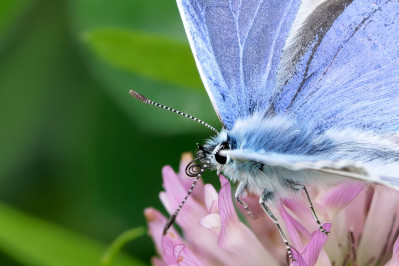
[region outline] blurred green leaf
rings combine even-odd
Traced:
[[[27,17],[27,24],[20,28],[20,33],[16,34],[14,38],[9,38],[4,46],[0,43],[0,86],[2,90],[0,101],[0,122],[1,126],[0,139],[0,176],[1,180],[14,170],[19,168],[24,158],[34,150],[35,143],[43,130],[43,126],[47,121],[48,108],[54,98],[54,87],[61,83],[58,73],[62,71],[65,63],[59,60],[65,53],[67,36],[63,34],[64,30],[59,14],[55,13],[52,6],[47,7],[40,0],[36,9],[40,12],[37,17]],[[0,0],[0,6],[7,7],[7,11],[15,14],[27,7],[27,3],[34,0],[25,0],[7,1]],[[17,16],[7,13],[3,19],[3,24],[11,18]],[[55,8],[61,4],[54,4]]]
[[[95,241],[91,239],[37,218],[32,217],[4,204],[0,203],[0,247],[2,251],[25,265],[33,265],[42,266],[46,265],[53,266],[81,266],[99,265],[101,257],[106,247],[104,244]],[[124,265],[135,266],[147,265],[142,262],[125,254],[121,254],[115,258],[111,265],[120,266]]]
[[[117,0],[110,3],[106,0],[71,0],[71,14],[72,28],[79,33],[78,37],[82,39],[82,32],[86,34],[86,42],[82,42],[82,51],[93,76],[101,85],[104,90],[131,119],[136,127],[146,132],[150,132],[157,135],[180,135],[195,132],[210,133],[207,129],[184,118],[134,101],[128,94],[129,89],[135,89],[151,99],[198,117],[207,122],[217,126],[219,122],[207,95],[203,87],[184,33],[184,29],[175,2],[154,0],[139,1],[123,0]],[[179,58],[183,55],[186,61],[179,66],[169,52],[165,55],[174,60],[158,58],[159,52],[150,53],[151,63],[145,54],[136,52],[130,43],[136,39],[141,40],[143,35],[150,38],[155,43],[154,50],[158,49],[165,50],[163,46],[163,40],[181,47],[183,51],[177,51]],[[94,41],[100,41],[94,45],[111,49],[111,53],[118,53],[125,64],[134,64],[133,68],[129,65],[122,66],[112,61],[118,58],[110,54],[108,59],[98,53],[90,42],[90,37]],[[167,63],[175,64],[166,70],[171,73],[164,77],[159,77],[160,72],[158,66],[162,60]],[[115,41],[113,36],[113,32],[125,47],[120,47]],[[132,54],[140,56],[136,61],[126,57]],[[143,74],[141,70],[148,71]]]
[[[91,31],[84,34],[84,39],[97,55],[112,65],[132,72],[144,76],[184,87],[198,89],[202,89],[203,87],[196,68],[191,51],[188,45],[182,42],[171,39],[165,37],[119,29],[108,29],[104,28]]]
[[[116,256],[120,251],[123,247],[125,245],[129,242],[145,234],[145,228],[143,227],[137,227],[139,228],[134,228],[124,232],[115,239],[107,249],[103,256],[101,260],[101,265],[104,266],[109,266],[114,260]]]
[[[96,29],[100,27],[107,27],[129,29],[137,30],[141,32],[148,32],[171,36],[174,38],[185,41],[186,37],[181,19],[177,8],[176,1],[147,0],[143,1],[135,0],[113,0],[112,2],[108,0],[68,0],[70,23],[75,34],[90,30]]]
[[[26,9],[31,5],[32,1],[33,0],[1,0],[0,3],[0,42],[2,42],[2,38],[3,36],[6,32],[9,27],[14,24],[23,13],[25,13]]]

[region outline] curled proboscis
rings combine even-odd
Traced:
[[[198,176],[198,174],[201,174],[202,170],[201,172],[202,166],[196,162],[202,159],[199,157],[194,159],[193,159],[186,167],[185,171],[187,176],[194,177]]]

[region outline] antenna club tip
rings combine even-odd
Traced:
[[[148,101],[148,99],[144,96],[133,90],[130,90],[129,93],[131,95],[138,100],[142,102],[143,102],[147,103]]]

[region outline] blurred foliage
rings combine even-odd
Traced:
[[[71,261],[79,255],[82,264],[88,265],[98,255],[98,263],[106,247],[121,233],[133,227],[145,225],[143,209],[151,205],[162,210],[158,197],[161,186],[161,167],[171,163],[176,169],[182,152],[195,149],[195,143],[203,141],[210,133],[207,129],[178,116],[134,101],[127,92],[134,88],[153,100],[190,113],[214,124],[219,124],[208,98],[199,81],[176,6],[175,1],[143,0],[1,0],[0,5],[0,148],[0,227],[0,265],[64,265],[52,262],[56,259],[68,265],[79,265]],[[152,241],[146,237],[127,244],[119,263],[136,261],[133,257],[148,263],[155,252]],[[141,47],[134,44],[138,37],[142,45],[152,47],[147,56],[135,50]],[[97,48],[105,44],[96,41],[105,41],[113,47],[106,56]],[[176,56],[180,58],[165,73],[163,64]],[[119,53],[124,51],[130,54],[123,63]],[[84,34],[89,34],[91,42],[81,41]],[[168,43],[168,47],[162,48],[160,41]]]
[[[13,27],[24,14],[33,1],[34,0],[2,0],[0,3],[0,42],[3,43],[3,39],[6,34],[10,32]]]
[[[208,121],[216,121],[213,113],[208,111],[212,109],[209,99],[203,93],[200,78],[195,66],[194,60],[188,45],[179,41],[164,37],[160,37],[156,35],[118,29],[107,29],[101,28],[84,33],[82,38],[99,58],[109,62],[110,66],[101,64],[97,61],[92,62],[92,69],[101,81],[106,84],[110,94],[123,106],[127,114],[131,115],[138,124],[144,130],[157,134],[174,135],[186,132],[194,132],[205,129],[192,126],[192,122],[181,118],[170,119],[172,114],[151,108],[145,107],[144,111],[141,103],[133,102],[132,97],[127,97],[127,88],[136,90],[153,100],[161,99],[164,104],[200,117]],[[114,66],[128,72],[128,75],[109,67]],[[152,78],[151,82],[147,78]],[[129,86],[126,84],[135,84]]]
[[[140,103],[134,102],[131,97],[126,97],[130,89],[136,90],[152,100],[185,112],[214,124],[219,123],[211,104],[199,80],[199,76],[185,36],[184,31],[175,1],[145,0],[117,0],[110,3],[105,0],[91,0],[81,1],[75,0],[71,6],[73,20],[72,25],[76,33],[81,33],[77,37],[89,44],[83,52],[93,74],[103,87],[117,103],[133,120],[140,129],[156,135],[178,135],[197,132],[209,133],[206,128],[199,126],[194,126],[191,121]],[[150,49],[145,56],[142,49]],[[151,52],[160,56],[159,60]],[[149,45],[149,40],[153,40],[153,44]],[[168,67],[167,74],[162,73]],[[165,51],[169,51],[173,53],[168,55]],[[143,65],[143,69],[139,69],[139,65]],[[118,49],[114,46],[119,42]],[[112,64],[103,63],[105,58],[107,62]],[[128,45],[132,45],[130,52]],[[104,47],[108,48],[105,54]],[[177,55],[180,49],[182,54]],[[176,62],[182,63],[181,67]]]
[[[100,29],[86,33],[83,37],[98,55],[103,58],[109,63],[145,77],[152,78],[178,85],[185,86],[188,88],[193,88],[202,89],[202,84],[194,64],[194,60],[190,49],[187,44],[171,39],[159,36],[117,29]]]
[[[58,227],[47,222],[25,215],[0,203],[0,214],[1,218],[0,223],[0,240],[0,245],[2,249],[12,256],[18,261],[26,265],[41,265],[76,266],[99,265],[99,259],[104,251],[105,245],[88,238]],[[135,265],[140,266],[145,264],[124,254],[120,254],[111,263],[116,266],[129,266]],[[135,232],[135,237],[137,237],[139,232]]]

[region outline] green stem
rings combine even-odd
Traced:
[[[110,245],[105,252],[101,260],[100,266],[109,266],[115,257],[126,243],[135,239],[145,234],[145,228],[143,227],[137,227],[124,232],[115,239]]]

